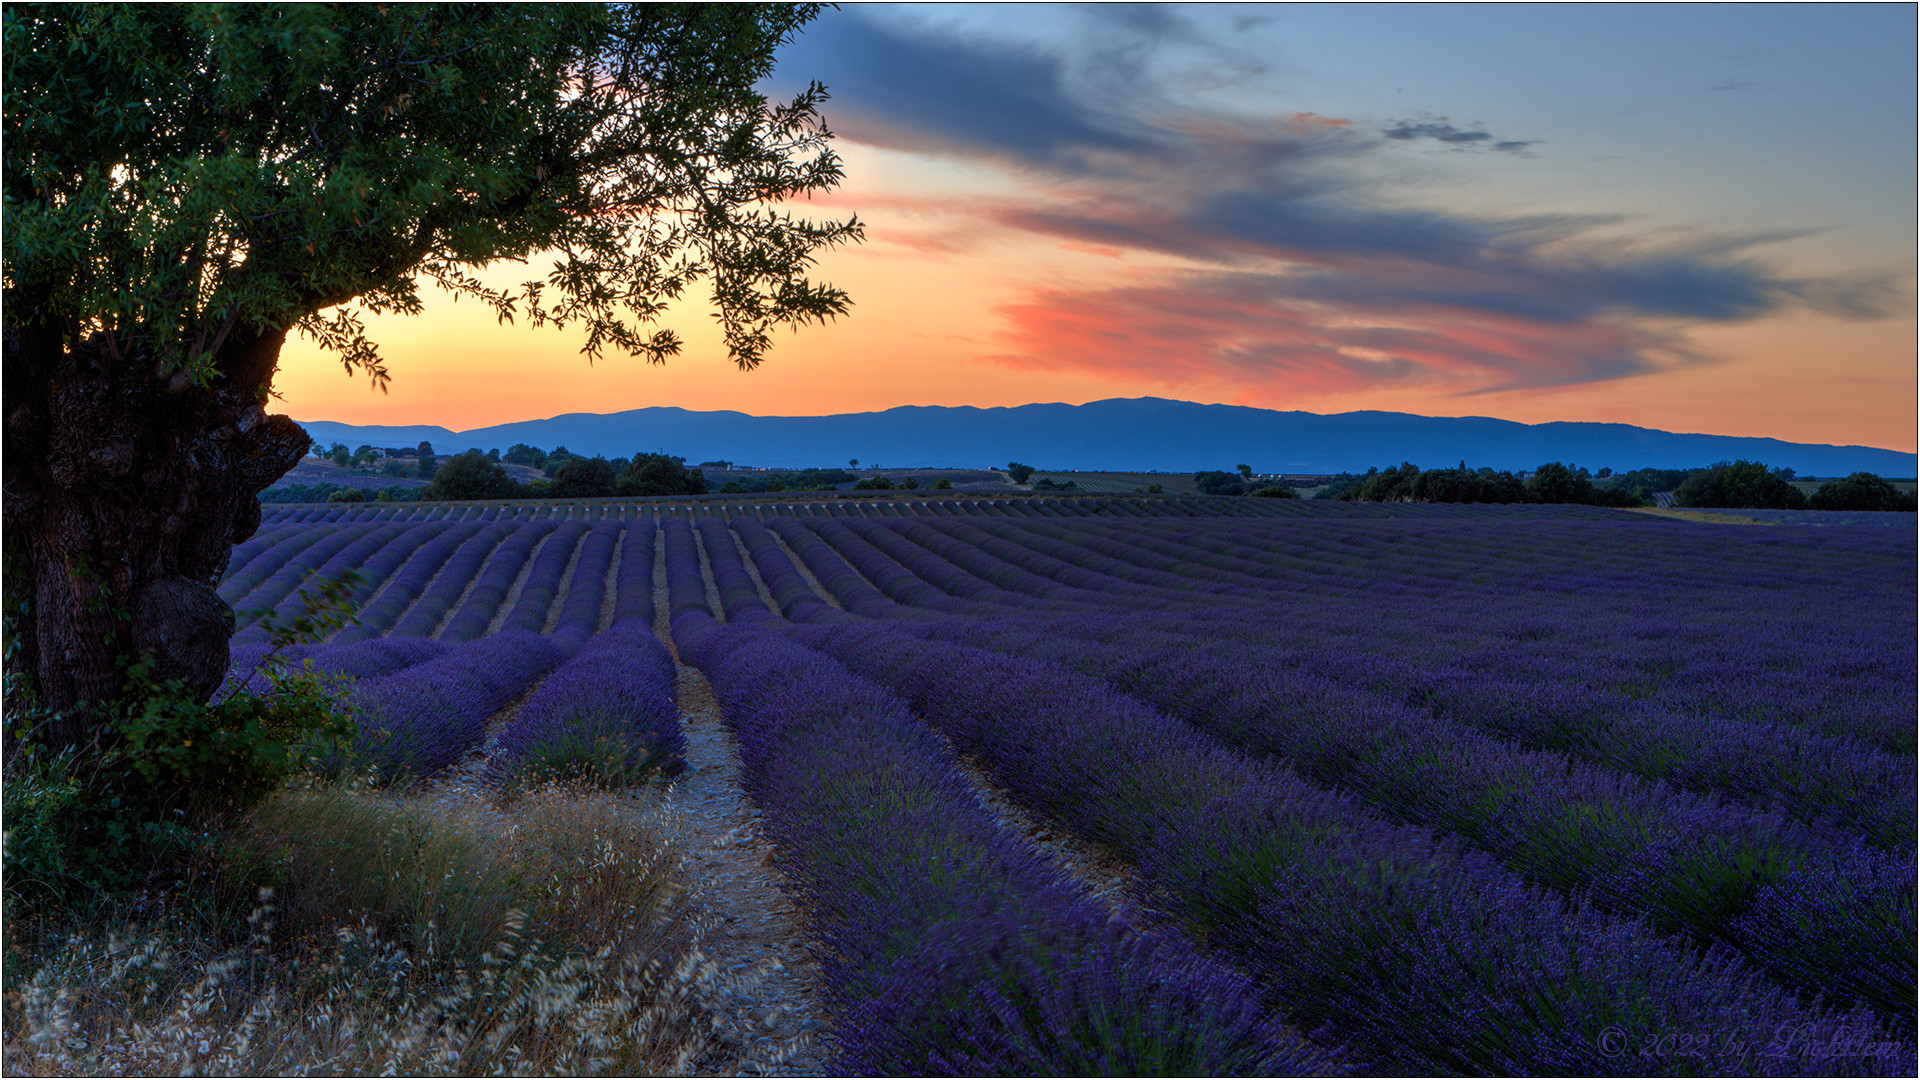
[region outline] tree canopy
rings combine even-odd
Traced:
[[[1866,472],[1854,472],[1846,477],[1828,481],[1820,486],[1807,500],[1807,508],[1819,510],[1871,511],[1914,510],[1914,499],[1911,493],[1902,493],[1891,483],[1875,474]]]
[[[429,500],[469,500],[518,498],[526,495],[525,489],[508,475],[503,467],[476,449],[446,459],[439,465],[432,481],[419,497]]]
[[[306,454],[305,432],[265,410],[286,335],[301,332],[383,387],[390,374],[360,320],[363,312],[419,313],[423,282],[489,306],[504,321],[579,328],[589,361],[614,348],[656,363],[679,352],[681,340],[658,322],[667,305],[705,283],[732,362],[749,369],[765,359],[774,327],[828,320],[849,310],[845,292],[807,277],[820,250],[861,238],[858,220],[807,221],[776,205],[831,189],[842,178],[813,84],[787,103],[769,103],[757,89],[777,50],[816,15],[816,5],[8,5],[4,9],[3,125],[6,588],[15,643],[6,662],[58,714],[117,697],[128,660],[151,653],[157,675],[205,696],[224,674],[233,614],[212,589],[234,543],[258,528],[258,493]],[[530,263],[520,286],[489,285],[483,268]],[[84,723],[61,721],[54,742],[78,746],[92,736]]]
[[[6,14],[6,288],[10,299],[27,299],[69,349],[99,330],[116,353],[141,345],[170,376],[202,381],[216,376],[218,347],[239,327],[299,329],[379,381],[387,374],[354,309],[418,313],[420,280],[491,305],[504,319],[584,324],[589,357],[612,345],[657,362],[680,350],[672,331],[643,329],[695,281],[709,276],[730,354],[745,368],[764,358],[772,325],[830,318],[847,310],[845,293],[802,278],[816,248],[858,238],[857,222],[808,223],[764,204],[832,187],[842,174],[817,113],[818,84],[785,105],[769,106],[753,85],[771,69],[773,50],[813,16],[814,6],[418,5],[368,9],[308,5],[10,5]],[[487,288],[469,270],[552,252],[552,270],[512,291]]]
[[[1681,507],[1716,508],[1801,509],[1806,505],[1806,496],[1789,482],[1794,475],[1791,469],[1770,469],[1763,463],[1745,460],[1722,462],[1693,473],[1675,489],[1674,504]]]

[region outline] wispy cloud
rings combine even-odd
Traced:
[[[1460,129],[1442,118],[1419,121],[1400,121],[1382,131],[1384,138],[1399,141],[1432,140],[1458,148],[1482,148],[1511,153],[1520,153],[1537,144],[1539,140],[1497,140],[1488,131]]]

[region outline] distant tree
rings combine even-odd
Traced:
[[[1245,480],[1251,480],[1253,471],[1249,465],[1245,464],[1238,464],[1236,468],[1241,477]]]
[[[422,493],[422,498],[432,500],[460,500],[503,499],[523,497],[525,490],[507,475],[504,468],[477,450],[470,450],[446,459],[440,466],[432,482]]]
[[[361,489],[348,487],[334,489],[328,494],[327,501],[333,503],[361,503],[369,501],[367,492]]]
[[[1353,501],[1386,502],[1412,501],[1417,496],[1417,483],[1421,469],[1409,462],[1395,469],[1382,470],[1372,467],[1351,492],[1340,497]]]
[[[505,463],[521,465],[541,469],[545,464],[548,455],[546,451],[523,443],[516,443],[511,446],[500,459]]]
[[[1301,498],[1299,492],[1290,486],[1279,484],[1273,484],[1251,490],[1248,494],[1254,497],[1286,499],[1296,499]]]
[[[344,468],[352,465],[352,454],[344,443],[336,442],[331,445],[327,455],[328,459],[337,466]]]
[[[1902,508],[1902,493],[1886,480],[1870,472],[1855,472],[1844,478],[1829,481],[1821,485],[1807,501],[1808,509],[1838,511],[1894,511]]]
[[[949,477],[940,477],[932,484],[932,488],[938,490],[950,490],[954,487]]]
[[[1032,489],[1036,491],[1079,491],[1076,480],[1061,481],[1057,481],[1049,477],[1042,477],[1032,482]]]
[[[563,446],[558,446],[548,453],[541,467],[546,476],[550,478],[556,475],[559,468],[567,460],[575,456]]]
[[[1343,473],[1336,476],[1314,494],[1313,500],[1326,500],[1351,501],[1353,492],[1357,490],[1364,481],[1366,477],[1349,473]]]
[[[1202,494],[1212,496],[1237,496],[1245,494],[1247,486],[1243,479],[1227,472],[1216,470],[1194,473],[1195,488]]]
[[[1559,504],[1589,502],[1593,491],[1591,481],[1564,464],[1556,461],[1544,464],[1535,469],[1524,483],[1528,502]]]
[[[1010,462],[1006,470],[1013,482],[1017,484],[1026,484],[1036,469],[1031,466],[1016,462]]]
[[[1672,492],[1698,469],[1665,469],[1643,468],[1614,475],[1609,490],[1633,495],[1647,503],[1652,503],[1656,494],[1663,492]]]
[[[575,457],[567,459],[551,478],[546,496],[552,498],[581,498],[610,496],[616,493],[618,474],[604,457],[596,456],[592,458]]]
[[[1611,467],[1603,467],[1595,474],[1596,478],[1604,479],[1609,478],[1613,475],[1614,471]]]
[[[418,471],[409,466],[407,462],[397,457],[387,457],[381,461],[381,470],[383,474],[396,478],[405,477]]]
[[[1799,509],[1806,504],[1805,495],[1777,472],[1758,462],[1740,460],[1732,462],[1723,462],[1692,474],[1674,490],[1675,506],[1709,508]]]
[[[858,470],[859,466],[859,460],[856,458],[849,460],[849,468]]]
[[[616,493],[622,496],[696,495],[707,493],[706,479],[701,470],[687,468],[683,457],[672,457],[659,453],[636,453],[625,470],[616,480]]]

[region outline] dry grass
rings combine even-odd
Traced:
[[[1766,525],[1771,523],[1745,516],[1721,512],[1705,512],[1683,508],[1638,507],[1630,509],[1634,512],[1651,516],[1672,518],[1696,523],[1742,525]]]
[[[220,945],[177,916],[146,929],[73,933],[26,956],[11,955],[4,1062],[7,1075],[481,1075],[687,1074],[726,1043],[721,1003],[739,995],[701,951],[702,927],[687,917],[676,880],[682,872],[675,824],[626,793],[543,788],[500,808],[464,788],[411,797],[345,786],[283,791],[230,836],[238,863],[276,882],[247,920],[246,934]]]

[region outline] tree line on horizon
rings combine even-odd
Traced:
[[[1338,475],[1312,496],[1323,501],[1578,504],[1632,508],[1654,505],[1657,493],[1673,492],[1672,505],[1687,508],[1915,511],[1916,496],[1867,471],[1828,481],[1809,496],[1793,483],[1796,471],[1743,460],[1692,469],[1640,469],[1622,473],[1548,462],[1527,473],[1470,467],[1463,461],[1451,468],[1423,469],[1411,463]],[[436,457],[429,441],[412,448],[348,448],[337,442],[319,456],[343,467],[370,467],[378,460],[387,475],[430,480],[425,488],[394,485],[371,491],[332,483],[300,484],[261,493],[264,502],[483,500],[487,499],[629,497],[708,494],[709,488],[702,468],[688,468],[683,457],[644,452],[627,459],[577,455],[560,446],[550,451],[519,442],[504,451],[472,449],[450,457]],[[729,480],[717,494],[830,490],[852,481],[860,488],[918,487],[911,479],[865,478],[840,468],[812,468]],[[1196,488],[1202,495],[1298,498],[1300,492],[1270,477],[1258,477],[1243,463],[1235,471],[1207,470],[1194,473]],[[545,476],[521,484],[502,467],[510,464],[539,469]],[[1030,481],[1035,467],[1014,461],[1006,469],[1016,484]],[[1076,491],[1070,482],[1046,484],[1046,490]]]
[[[1408,462],[1396,468],[1371,468],[1364,474],[1342,473],[1313,496],[1317,499],[1382,502],[1568,503],[1632,508],[1654,505],[1656,493],[1673,492],[1673,506],[1688,508],[1775,509],[1847,511],[1916,511],[1916,494],[1897,490],[1888,480],[1864,471],[1824,483],[1810,496],[1793,483],[1797,472],[1790,468],[1772,468],[1760,462],[1740,460],[1692,469],[1641,469],[1619,474],[1605,467],[1596,474],[1558,462],[1547,463],[1525,475],[1488,468],[1469,469],[1464,461],[1452,468],[1424,470]]]

